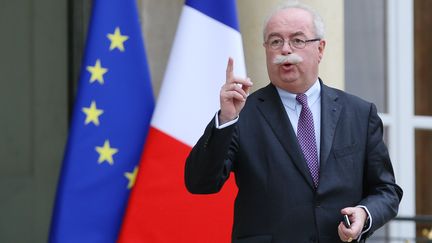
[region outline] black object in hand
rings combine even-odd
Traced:
[[[343,224],[344,224],[346,228],[350,228],[351,227],[351,223],[349,219],[348,215],[343,215]]]

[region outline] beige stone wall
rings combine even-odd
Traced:
[[[264,86],[269,82],[266,70],[264,49],[262,45],[263,39],[262,34],[263,22],[273,8],[275,6],[281,2],[277,0],[269,0],[265,1],[255,0],[237,0],[240,26],[244,42],[244,47],[248,74],[252,79],[255,85],[254,89]],[[323,17],[326,27],[326,34],[327,44],[323,61],[320,67],[320,77],[328,84],[335,87],[343,89],[344,77],[344,48],[343,44],[344,40],[343,21],[343,0],[333,0],[329,1],[315,0],[306,0],[301,1],[315,8]]]
[[[343,0],[329,0],[325,1],[319,0],[304,0],[303,2],[315,8],[321,15],[324,20],[326,28],[326,37],[327,43],[324,58],[320,66],[320,76],[324,81],[328,85],[342,89],[344,88],[344,11]]]
[[[276,0],[268,0],[264,1],[260,0],[237,0],[238,15],[240,26],[240,30],[242,34],[245,56],[247,74],[251,79],[254,84],[253,91],[268,84],[269,82],[265,60],[265,50],[263,46],[263,24],[265,19],[273,8],[275,6],[280,2]]]
[[[154,92],[155,96],[158,95],[172,45],[181,11],[185,0],[138,0],[142,24],[143,33],[145,40],[146,51],[151,73]]]
[[[155,95],[158,94],[173,41],[184,0],[138,0],[140,7],[143,31],[145,38],[147,54],[150,67]],[[247,73],[254,83],[254,90],[264,86],[269,82],[265,62],[265,55],[262,36],[263,21],[273,7],[279,3],[279,0],[237,0],[238,16],[243,40]],[[320,68],[320,77],[329,85],[343,89],[344,68],[343,23],[343,0],[331,0],[327,1],[317,0],[304,0],[303,2],[312,6],[320,12],[326,25],[326,33],[327,45],[323,61]]]

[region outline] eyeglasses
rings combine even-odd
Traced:
[[[306,44],[312,42],[319,41],[322,39],[318,38],[306,40],[305,40],[298,38],[294,38],[287,41],[280,37],[276,36],[272,36],[274,37],[270,37],[265,43],[266,44],[272,48],[273,50],[277,50],[282,48],[284,46],[285,42],[288,42],[291,48],[301,49],[305,48]]]

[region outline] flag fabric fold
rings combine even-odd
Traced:
[[[156,243],[181,242],[193,243],[212,242],[218,243],[231,242],[231,234],[233,215],[233,207],[236,190],[232,177],[218,194],[210,195],[193,195],[186,191],[184,180],[184,169],[186,157],[203,132],[206,125],[214,116],[219,107],[219,92],[225,81],[225,71],[229,56],[234,58],[235,75],[241,77],[246,75],[241,35],[238,27],[235,0],[187,0],[181,14],[174,42],[152,120],[148,137],[141,159],[137,182],[132,192],[118,242],[126,243],[152,242]]]
[[[55,243],[79,242],[100,243],[116,242],[130,191],[134,184],[138,169],[138,164],[149,128],[150,121],[154,106],[154,101],[136,4],[135,0],[94,0],[78,87],[78,91],[74,106],[67,144],[61,170],[51,225],[49,241]]]

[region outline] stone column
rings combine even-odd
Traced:
[[[332,0],[328,1],[312,0],[304,0],[304,3],[310,5],[318,11],[324,20],[326,32],[325,38],[327,42],[324,57],[320,67],[320,76],[326,84],[340,89],[344,89],[344,77],[345,73],[344,58],[344,4],[343,0]]]
[[[152,84],[155,97],[158,95],[165,71],[171,49],[177,28],[182,8],[184,4],[184,0],[138,0],[139,5],[139,13],[141,20],[142,31],[145,39],[145,43],[150,72],[151,72]]]

